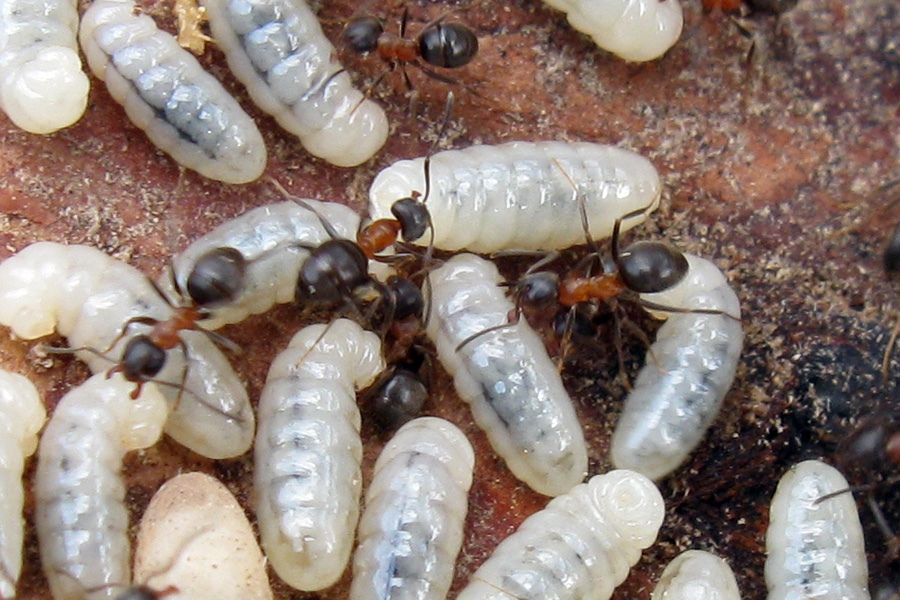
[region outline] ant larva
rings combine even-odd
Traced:
[[[830,597],[858,600],[868,599],[868,569],[862,529],[854,499],[850,493],[834,493],[847,489],[847,481],[838,470],[818,460],[808,460],[793,466],[780,480],[771,502],[769,523],[766,535],[766,549],[765,578],[770,600],[800,597]]]
[[[608,0],[600,7],[590,0],[544,0],[550,6],[567,13],[567,18],[572,27],[591,36],[598,46],[628,61],[643,62],[657,59],[673,46],[680,36],[683,26],[683,15],[679,0]]]
[[[16,598],[16,585],[21,571],[24,534],[23,510],[25,497],[22,481],[26,458],[33,454],[37,445],[38,435],[46,419],[46,411],[43,401],[33,383],[24,376],[0,369],[0,419],[4,423],[3,430],[4,434],[0,440],[0,454],[3,458],[0,468],[0,497],[3,501],[0,517],[0,599]]]
[[[637,473],[626,470],[615,470],[595,477],[552,500],[544,509],[528,517],[513,534],[504,540],[470,578],[470,582],[457,596],[458,600],[480,600],[498,597],[498,591],[505,597],[531,599],[538,598],[608,600],[617,585],[624,581],[630,568],[639,561],[642,551],[655,541],[664,518],[665,508],[662,496],[652,481]]]
[[[564,493],[583,480],[587,472],[587,451],[582,429],[556,367],[550,359],[540,338],[523,319],[510,325],[507,317],[515,309],[501,285],[501,276],[492,262],[471,254],[458,254],[429,274],[432,302],[426,329],[446,370],[454,377],[454,383],[460,397],[470,405],[474,421],[487,435],[495,451],[506,463],[512,474],[539,493],[554,496]]]
[[[461,547],[475,460],[474,450],[463,432],[452,423],[436,417],[422,417],[404,424],[386,445],[375,463],[371,482],[366,491],[365,508],[359,522],[358,546],[353,558],[353,576],[349,594],[350,600],[373,600],[395,597],[420,598],[445,598],[451,586],[455,563]]]
[[[389,65],[389,69],[402,68],[406,65],[413,65],[430,77],[445,83],[454,84],[455,80],[435,71],[431,67],[450,69],[466,66],[478,53],[478,40],[471,29],[459,23],[445,23],[446,13],[426,24],[415,37],[407,37],[408,8],[404,8],[398,35],[387,31],[382,20],[372,16],[364,16],[351,19],[341,37],[352,51],[362,54],[375,52]],[[412,88],[407,73],[403,70],[407,85]]]
[[[311,325],[298,332],[272,363],[258,405],[259,427],[256,440],[254,482],[257,498],[257,515],[262,545],[275,572],[290,586],[305,591],[319,590],[333,585],[345,570],[352,550],[362,488],[361,462],[360,415],[354,392],[369,385],[384,368],[379,336],[346,319],[338,319],[328,324]]]
[[[266,167],[267,153],[264,141],[255,123],[217,79],[205,70],[191,53],[180,46],[172,35],[159,29],[149,15],[137,13],[135,3],[130,0],[95,0],[82,17],[79,38],[92,72],[105,82],[111,97],[123,106],[128,117],[160,149],[180,164],[208,178],[229,183],[248,183],[260,177]]]
[[[644,207],[647,215],[658,207],[661,191],[660,177],[650,161],[634,152],[602,144],[557,142],[513,142],[496,146],[474,146],[461,150],[442,151],[426,158],[399,161],[382,170],[375,178],[369,190],[369,211],[372,219],[387,217],[396,199],[414,197],[419,191],[428,190],[423,200],[434,225],[433,246],[443,250],[466,249],[473,252],[488,253],[506,250],[551,250],[568,248],[585,242],[582,212],[586,215],[590,234],[595,240],[610,237],[616,218]],[[637,226],[643,218],[634,218],[627,227]]]
[[[712,553],[700,550],[688,550],[678,555],[665,567],[651,595],[650,600],[740,600],[740,594],[733,571],[726,561]]]
[[[43,569],[55,599],[82,599],[84,590],[114,582],[130,582],[130,554],[128,512],[124,504],[126,491],[121,474],[123,457],[130,451],[153,445],[161,436],[168,414],[165,400],[156,386],[145,386],[137,399],[131,399],[131,383],[120,376],[109,378],[104,374],[96,374],[81,385],[68,392],[58,403],[41,438],[34,484],[35,504],[35,520]],[[112,590],[106,590],[103,596],[112,597]]]
[[[231,70],[244,85],[254,102],[263,110],[273,116],[282,128],[297,136],[308,152],[337,166],[348,167],[359,165],[373,156],[385,144],[389,129],[387,118],[382,108],[367,98],[353,86],[349,75],[338,62],[336,50],[324,34],[316,16],[306,3],[286,0],[248,0],[238,3],[221,0],[204,0],[212,33],[225,54]]]
[[[125,339],[124,324],[133,319],[174,324],[172,308],[156,286],[134,267],[119,261],[92,247],[39,242],[27,247],[0,264],[0,322],[23,339],[34,339],[56,332],[67,338],[71,349],[95,372],[108,371],[110,362],[139,385],[150,376],[168,399],[172,412],[165,429],[174,439],[201,454],[214,459],[242,455],[251,445],[254,419],[247,393],[225,357],[208,337],[209,332],[177,331],[182,343],[164,351],[144,334]],[[109,349],[105,354],[96,349]]]

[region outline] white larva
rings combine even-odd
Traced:
[[[135,14],[135,4],[130,0],[95,0],[83,16],[79,36],[82,48],[93,73],[106,84],[111,96],[124,107],[129,119],[147,134],[152,142],[179,163],[209,178],[229,183],[247,183],[261,176],[266,166],[266,149],[261,135],[254,122],[216,79],[204,70],[191,53],[180,47],[173,36],[159,29],[150,16]]]
[[[781,479],[772,499],[769,524],[766,535],[765,581],[769,592],[767,600],[786,600],[798,598],[822,600],[868,600],[870,596],[867,588],[868,570],[862,530],[856,505],[851,493],[847,492],[817,503],[820,497],[849,487],[846,480],[835,468],[816,460],[808,460],[792,467]]]
[[[352,84],[350,77],[337,60],[337,51],[324,34],[315,15],[303,0],[204,0],[212,34],[225,54],[232,72],[244,84],[255,103],[274,117],[283,128],[298,137],[307,151],[338,166],[347,167],[355,166],[371,158],[386,142],[389,126],[383,109],[362,95]]]
[[[567,13],[568,22],[577,30],[590,35],[598,46],[628,61],[641,62],[653,60],[661,56],[679,40],[683,25],[683,15],[679,0],[544,0],[548,5]]]
[[[24,493],[22,481],[25,458],[33,454],[37,444],[37,435],[46,420],[46,412],[42,401],[34,385],[26,377],[0,369],[0,508],[0,597],[6,599],[16,597],[16,585],[21,570],[24,533],[24,520],[22,514],[24,502]]]
[[[743,342],[739,300],[722,272],[710,261],[691,255],[685,255],[688,261],[688,273],[678,284],[663,292],[641,295],[641,299],[671,308],[719,310],[726,314],[678,313],[650,311],[655,317],[667,319],[658,332],[647,359],[626,401],[611,441],[611,458],[615,467],[631,469],[657,480],[674,471],[700,442],[717,414],[734,378]]]
[[[206,254],[219,248],[232,248],[238,250],[247,262],[242,289],[234,300],[224,305],[216,305],[211,318],[203,321],[204,328],[212,329],[240,321],[250,315],[265,312],[276,304],[293,301],[299,271],[309,252],[299,246],[315,247],[330,239],[317,215],[294,202],[284,202],[253,209],[234,219],[227,221],[195,241],[173,260],[176,280],[182,290],[187,290],[187,282],[197,261]],[[340,235],[350,239],[355,238],[360,218],[351,208],[335,203],[304,200],[324,217]]]
[[[626,577],[630,568],[640,559],[641,551],[651,545],[656,538],[664,517],[664,503],[659,491],[651,481],[640,474],[625,470],[616,470],[595,477],[551,501],[546,508],[527,518],[516,532],[503,541],[473,575],[467,587],[457,596],[458,600],[607,600]]]
[[[57,405],[41,438],[34,486],[36,507],[35,519],[43,569],[55,600],[96,600],[115,597],[130,580],[130,564],[128,510],[124,504],[126,489],[120,473],[124,455],[130,451],[151,446],[160,438],[167,413],[166,402],[154,384],[145,385],[136,401],[130,397],[134,384],[117,375],[109,379],[105,374],[97,374],[64,396]]]
[[[645,208],[645,216],[657,208],[661,192],[659,175],[649,160],[635,153],[612,146],[588,143],[548,142],[513,142],[496,146],[475,146],[465,149],[440,152],[430,158],[430,184],[425,201],[434,223],[434,247],[446,250],[467,249],[474,252],[488,253],[508,249],[563,249],[586,242],[579,206],[583,200],[591,235],[596,239],[610,237],[616,218]],[[424,157],[397,162],[381,171],[371,185],[369,210],[372,219],[391,218],[390,207],[399,199],[426,192]],[[623,223],[623,231],[642,222],[644,217],[634,217]]]
[[[83,71],[77,48],[76,35],[78,25],[77,2],[70,0],[1,0],[0,5],[0,108],[19,127],[32,133],[48,134],[69,126],[79,120],[85,111],[89,86],[87,75]]]
[[[475,457],[473,449],[464,434],[453,423],[434,417],[422,417],[409,422],[399,429],[385,447],[375,464],[372,482],[366,493],[365,509],[359,523],[359,542],[354,558],[350,600],[388,600],[402,598],[410,600],[444,600],[452,583],[454,567],[463,539],[463,527],[468,506],[467,497],[472,481]]]
[[[517,324],[479,335],[457,350],[461,342],[489,328],[507,323],[514,306],[500,286],[502,279],[493,263],[473,255],[460,254],[430,274],[432,301],[427,333],[434,343],[442,364],[453,375],[456,389],[461,398],[470,404],[474,420],[486,433],[495,451],[502,457],[513,474],[536,491],[551,496],[562,494],[583,480],[587,473],[587,451],[581,427],[568,394],[540,338],[522,318]]]
[[[173,311],[156,292],[145,276],[132,266],[114,259],[93,247],[40,242],[27,247],[0,264],[0,324],[10,328],[20,338],[33,339],[57,332],[66,337],[71,347],[104,351],[121,332],[125,323],[132,317],[150,317],[165,321]],[[253,440],[254,418],[247,393],[222,352],[200,331],[185,331],[180,334],[186,345],[189,357],[183,394],[178,390],[185,372],[186,358],[182,347],[176,347],[166,352],[166,364],[155,379],[173,384],[161,387],[171,406],[178,404],[166,425],[166,432],[179,442],[198,453],[211,458],[226,458],[240,455],[248,450]],[[77,354],[95,372],[108,371],[113,364],[89,352],[83,351]],[[128,339],[147,330],[147,325],[133,325],[127,336],[108,353],[110,359],[119,360]]]
[[[315,591],[331,586],[339,579],[349,560],[359,513],[362,447],[360,436],[360,416],[354,391],[369,385],[384,367],[379,337],[344,318],[328,324],[308,326],[293,337],[287,349],[278,355],[271,365],[258,407],[259,428],[256,441],[254,482],[257,498],[257,516],[263,548],[274,570],[286,583],[300,590]]]
[[[651,600],[740,600],[740,595],[733,571],[724,560],[708,552],[699,550],[690,550],[680,554],[667,565],[651,595]]]

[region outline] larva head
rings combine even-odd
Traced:
[[[127,380],[135,382],[141,382],[156,376],[164,366],[166,358],[165,351],[152,341],[145,335],[139,335],[130,339],[125,347],[121,360],[122,372]]]
[[[419,36],[419,49],[423,60],[430,65],[445,68],[456,68],[466,65],[476,56],[478,49],[478,39],[471,30],[463,25],[455,23],[437,23],[423,31]]]
[[[199,306],[205,306],[233,300],[241,290],[246,272],[246,258],[235,248],[221,247],[212,250],[201,256],[195,264],[188,278],[186,286],[188,294],[195,304]]]
[[[681,251],[669,245],[659,242],[645,241],[632,244],[615,258],[620,277],[627,287],[631,290],[638,293],[657,293],[670,289],[684,278],[688,271],[689,267],[687,259]]]
[[[372,400],[371,409],[376,423],[382,431],[393,431],[417,416],[421,413],[428,395],[427,388],[414,374],[404,369],[399,369],[376,391]]]
[[[393,215],[401,225],[401,230],[404,241],[409,242],[413,242],[421,238],[429,227],[431,222],[427,207],[422,203],[411,197],[407,197],[397,201],[392,205],[390,210]]]
[[[348,240],[337,239],[326,241],[313,251],[302,266],[296,289],[296,299],[301,303],[306,300],[317,302],[335,302],[345,298],[354,290],[369,281],[367,258],[358,245]]]
[[[608,516],[609,522],[613,524],[622,537],[629,540],[637,547],[642,549],[650,546],[656,538],[664,518],[665,509],[663,499],[655,484],[648,478],[634,471],[619,469],[606,474],[593,477],[588,483],[591,498],[601,513]]]
[[[361,17],[352,20],[347,26],[342,35],[343,42],[354,51],[360,53],[368,53],[376,50],[378,45],[378,38],[383,32],[383,25],[377,18],[371,17]]]

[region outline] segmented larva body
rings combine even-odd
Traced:
[[[679,40],[683,25],[682,9],[678,0],[544,0],[547,4],[566,13],[569,23],[577,30],[590,35],[598,46],[626,60],[637,62],[649,61],[660,57]]]
[[[119,375],[109,378],[104,374],[97,374],[65,395],[57,405],[41,438],[35,479],[36,525],[43,569],[55,600],[93,600],[116,597],[130,580],[130,564],[128,510],[124,503],[126,490],[120,473],[124,455],[130,451],[151,446],[161,436],[167,413],[166,402],[154,384],[145,385],[140,396],[134,401],[130,396],[134,386]]]
[[[0,264],[0,323],[23,339],[33,339],[57,332],[66,337],[72,348],[90,348],[99,352],[106,350],[131,317],[150,317],[164,321],[173,313],[144,275],[132,266],[114,259],[93,247],[40,242],[27,247]],[[154,379],[174,384],[160,387],[174,411],[166,424],[166,432],[179,442],[198,453],[213,458],[238,456],[248,450],[253,439],[254,417],[246,391],[221,351],[200,331],[185,331],[180,334],[185,343],[190,360],[186,361],[185,352],[179,345],[167,351],[165,366]],[[136,323],[106,356],[113,360],[120,360],[128,339],[149,329]],[[90,352],[82,351],[77,354],[94,372],[107,371],[114,365]],[[184,389],[179,398],[179,390],[187,363]]]
[[[73,124],[84,114],[90,84],[78,54],[76,36],[78,25],[77,2],[70,0],[1,0],[0,5],[0,107],[17,126],[32,133],[48,134]]]
[[[212,329],[240,321],[250,315],[265,312],[276,304],[293,301],[299,272],[310,252],[299,246],[315,247],[330,239],[317,215],[294,202],[285,202],[256,208],[226,222],[195,241],[173,260],[177,282],[182,290],[187,290],[187,282],[197,261],[206,254],[219,248],[232,248],[239,251],[247,263],[242,289],[234,300],[224,305],[216,304],[212,318],[203,321],[204,328]],[[350,208],[336,203],[303,200],[318,211],[344,238],[355,239],[360,217]]]
[[[641,299],[671,308],[717,310],[728,314],[679,313],[650,311],[655,317],[667,319],[658,332],[647,359],[626,401],[611,441],[611,458],[615,467],[635,470],[653,479],[660,479],[675,470],[699,443],[717,414],[734,378],[743,340],[739,301],[724,275],[712,262],[692,255],[686,255],[689,267],[686,277],[670,289],[659,293],[641,294]]]
[[[307,151],[338,166],[347,167],[355,166],[371,158],[385,143],[389,130],[387,118],[382,108],[362,95],[353,85],[349,76],[337,60],[337,51],[323,33],[316,17],[303,0],[203,0],[214,37],[225,54],[232,72],[244,84],[255,103],[274,117],[283,128],[297,136]]]
[[[663,499],[653,482],[641,475],[627,470],[617,470],[595,477],[551,501],[546,508],[527,518],[516,532],[503,541],[473,575],[467,587],[457,596],[458,600],[607,600],[626,577],[630,568],[640,559],[641,551],[651,545],[656,538],[664,516]]]
[[[551,496],[562,494],[583,480],[587,472],[587,451],[580,424],[560,377],[540,338],[523,319],[512,325],[479,335],[457,350],[460,343],[489,328],[507,323],[514,306],[500,286],[502,279],[496,267],[490,262],[473,255],[461,253],[430,274],[432,301],[427,333],[435,344],[440,360],[449,373],[453,374],[456,389],[461,398],[470,404],[475,422],[485,431],[494,449],[504,460],[512,473],[536,491]]]
[[[379,337],[347,319],[339,319],[328,325],[322,324],[306,327],[294,336],[289,345],[272,363],[258,406],[259,429],[255,447],[255,487],[258,499],[257,516],[263,548],[274,570],[286,583],[300,590],[314,591],[328,587],[339,579],[349,560],[359,513],[362,447],[360,436],[360,416],[354,391],[370,384],[384,367]]]
[[[468,506],[467,497],[473,478],[474,452],[465,435],[453,424],[435,417],[422,417],[409,422],[399,429],[376,461],[372,483],[366,493],[365,509],[359,523],[359,544],[354,556],[353,577],[350,593],[350,600],[444,600],[451,586],[454,567],[463,539],[463,527]]]
[[[0,598],[16,598],[16,585],[21,570],[24,533],[24,522],[22,514],[24,503],[24,494],[22,480],[25,458],[33,454],[37,444],[37,435],[46,420],[46,412],[42,401],[34,385],[25,377],[0,369],[0,508],[0,560],[2,564],[0,571]]]
[[[95,0],[83,16],[79,35],[81,44],[93,73],[106,84],[111,96],[122,105],[131,121],[146,133],[152,142],[179,163],[209,178],[229,183],[247,183],[261,176],[266,166],[266,149],[261,135],[255,124],[235,100],[213,76],[206,72],[188,51],[180,47],[174,37],[158,28],[150,16],[135,14],[135,4],[130,0]]]
[[[797,598],[824,600],[868,600],[870,596],[867,587],[868,571],[862,530],[855,502],[850,491],[816,503],[820,497],[849,487],[846,480],[835,468],[816,460],[809,460],[795,465],[780,480],[770,507],[770,520],[766,536],[765,580],[769,591],[768,600],[787,600]]]
[[[648,214],[657,208],[661,191],[660,175],[647,159],[635,153],[612,146],[588,143],[548,142],[513,142],[496,146],[475,146],[465,149],[440,152],[430,158],[430,186],[425,200],[434,226],[434,247],[446,250],[467,249],[474,252],[488,253],[508,249],[563,249],[586,242],[579,205],[584,202],[591,235],[596,239],[610,237],[616,218],[644,208]],[[399,199],[426,192],[425,158],[397,162],[381,171],[370,188],[370,214],[372,219],[391,218],[390,207]],[[643,222],[643,217],[636,217],[623,222],[623,231]]]
[[[680,554],[667,565],[651,595],[651,600],[740,600],[740,595],[733,571],[724,560],[708,552],[697,550],[690,550]]]

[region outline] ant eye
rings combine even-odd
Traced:
[[[669,289],[683,279],[688,270],[688,261],[682,252],[666,244],[658,242],[637,242],[621,253],[617,260],[620,276],[628,288],[639,293],[656,293]]]
[[[403,239],[408,242],[412,242],[422,237],[427,229],[429,224],[429,216],[427,207],[421,203],[412,198],[404,198],[394,203],[391,207],[391,212],[396,219],[400,222]]]
[[[537,308],[545,307],[556,303],[558,298],[559,278],[555,273],[549,272],[537,272],[525,276],[518,287],[518,295],[524,304],[530,307]]]
[[[386,284],[390,290],[394,300],[394,319],[401,320],[414,315],[420,317],[422,316],[424,309],[424,300],[420,289],[411,280],[396,276],[390,276],[387,281]]]
[[[419,42],[420,52],[424,61],[431,65],[446,68],[455,68],[463,66],[470,62],[478,52],[478,40],[472,31],[463,25],[454,23],[446,24],[440,23],[423,32]]]
[[[123,354],[122,361],[124,376],[130,381],[142,381],[157,375],[164,365],[166,358],[165,351],[155,344],[145,334],[132,338],[127,344]]]
[[[342,36],[345,43],[354,51],[360,53],[366,53],[371,52],[377,49],[378,39],[383,31],[383,27],[379,20],[373,17],[363,17],[354,20],[348,24]]]
[[[195,264],[187,280],[187,291],[189,296],[197,305],[201,306],[233,300],[243,287],[243,281],[246,270],[246,261],[242,254],[234,248],[223,247],[214,249],[203,255]]]

